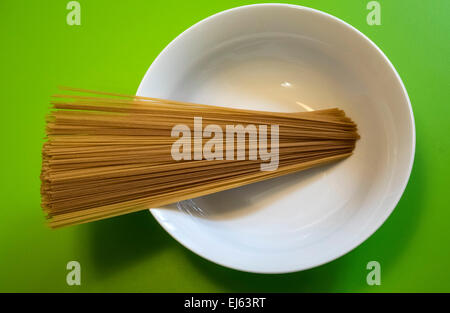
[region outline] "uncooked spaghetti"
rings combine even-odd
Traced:
[[[235,109],[160,99],[64,88],[84,94],[55,95],[51,103],[54,109],[47,118],[47,139],[43,147],[43,157],[41,179],[42,206],[52,228],[84,223],[160,206],[209,194],[300,171],[319,165],[344,159],[352,154],[358,136],[356,124],[339,109],[331,109],[293,113],[280,113]]]

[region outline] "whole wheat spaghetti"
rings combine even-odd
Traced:
[[[72,95],[55,95],[51,103],[54,109],[47,118],[47,139],[43,147],[43,157],[41,177],[42,206],[52,228],[89,222],[185,200],[296,172],[319,165],[344,159],[352,154],[358,136],[356,124],[340,109],[332,109],[294,113],[277,113],[227,108],[160,99],[99,92],[78,89],[62,88],[83,93]],[[236,136],[229,136],[230,130],[235,130]]]

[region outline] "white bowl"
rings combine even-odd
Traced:
[[[165,230],[183,245],[204,258],[222,265],[243,271],[263,273],[284,273],[312,268],[340,257],[359,245],[378,229],[394,209],[406,186],[413,163],[415,147],[415,131],[413,114],[406,90],[394,67],[380,49],[364,35],[348,24],[328,14],[305,7],[281,4],[258,4],[231,9],[212,16],[196,24],[181,34],[166,47],[150,67],[140,85],[137,94],[142,95],[233,107],[285,112],[336,107],[342,108],[358,124],[361,137],[357,144],[354,155],[339,163],[195,199],[198,209],[187,201],[178,208],[174,205],[150,210]]]

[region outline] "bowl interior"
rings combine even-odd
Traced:
[[[397,203],[406,185],[411,169],[414,152],[414,123],[407,94],[395,70],[380,50],[357,30],[337,19],[321,12],[296,6],[270,4],[246,6],[223,12],[196,24],[173,41],[153,63],[139,87],[138,95],[143,95],[231,107],[290,112],[336,107],[343,109],[358,125],[361,138],[358,142],[354,155],[342,162],[203,197],[176,205],[152,209],[153,214],[167,231],[189,249],[214,262],[240,270],[265,273],[277,273],[301,270],[328,262],[348,252],[366,239],[383,223]]]

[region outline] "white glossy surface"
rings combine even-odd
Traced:
[[[407,94],[394,68],[380,50],[362,34],[349,25],[325,13],[303,7],[277,4],[267,4],[240,7],[217,14],[195,25],[176,38],[156,59],[143,79],[137,94],[232,107],[279,111],[295,111],[335,107],[342,108],[358,124],[362,138],[358,143],[353,156],[339,163],[207,196],[195,200],[202,213],[187,214],[173,206],[151,210],[152,214],[171,235],[189,249],[218,264],[245,271],[265,273],[278,273],[302,270],[328,262],[350,251],[366,239],[379,228],[395,207],[403,192],[409,177],[414,157],[415,141],[414,119]]]

